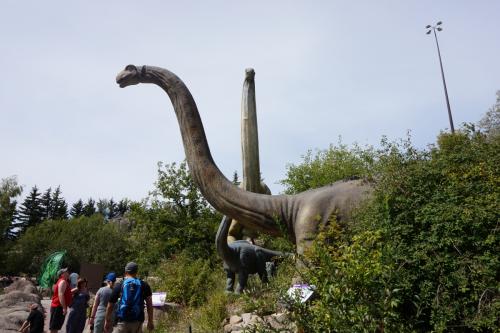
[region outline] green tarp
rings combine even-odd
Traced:
[[[57,271],[61,268],[64,258],[66,251],[61,251],[59,252],[55,252],[48,256],[42,264],[41,271],[38,281],[39,286],[43,288],[51,288],[56,281],[57,276]]]

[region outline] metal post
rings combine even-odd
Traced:
[[[438,22],[436,26],[431,26],[429,25],[425,28],[432,29],[433,32],[435,37],[435,38],[437,49],[440,65],[441,72],[445,95],[447,106],[449,120],[451,132],[452,134],[455,132],[454,127],[449,99],[447,89],[445,78],[440,50],[436,32],[436,27],[438,31],[442,31],[442,28],[437,26],[441,25],[441,22]],[[430,29],[427,33],[428,34],[430,33]]]

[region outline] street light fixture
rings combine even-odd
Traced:
[[[443,30],[441,26],[442,25],[442,21],[438,21],[435,26],[427,25],[425,28],[429,30],[425,33],[427,34],[431,34],[429,33],[434,32],[435,39],[437,48],[440,65],[442,77],[447,106],[450,125],[451,132],[453,133],[455,132],[453,122],[450,104],[449,101],[447,89],[445,79],[440,50],[438,41],[436,31],[441,31]]]

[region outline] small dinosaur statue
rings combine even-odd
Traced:
[[[151,83],[157,85],[167,93],[172,103],[179,125],[190,173],[206,199],[215,209],[226,215],[238,220],[247,227],[272,235],[280,235],[284,229],[289,239],[296,245],[297,253],[302,256],[305,249],[309,247],[323,226],[334,216],[341,221],[349,218],[353,208],[369,196],[372,191],[371,184],[363,180],[338,181],[330,185],[292,195],[267,195],[249,192],[239,188],[226,178],[218,168],[212,158],[200,116],[195,102],[190,92],[181,79],[168,70],[158,67],[129,65],[118,74],[116,80],[121,88],[142,83]]]
[[[220,224],[217,232],[215,241],[218,254],[223,260],[227,279],[226,282],[226,292],[232,292],[234,288],[235,275],[238,274],[238,284],[236,288],[236,293],[239,294],[245,289],[249,274],[258,274],[263,283],[267,283],[269,273],[266,268],[267,263],[271,263],[272,258],[278,256],[285,256],[280,252],[271,250],[254,245],[245,240],[238,240],[228,244],[227,237],[231,222],[231,218],[224,216]]]

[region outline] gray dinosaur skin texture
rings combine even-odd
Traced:
[[[285,255],[283,253],[263,248],[252,244],[245,240],[241,240],[235,241],[228,245],[227,240],[227,236],[231,222],[231,218],[224,216],[220,224],[217,232],[215,241],[218,254],[223,260],[227,279],[226,282],[226,291],[231,293],[234,289],[235,275],[238,274],[238,284],[236,288],[236,293],[239,294],[245,289],[249,274],[258,274],[263,283],[268,283],[268,273],[266,270],[266,263],[271,261],[273,257]]]
[[[217,210],[223,214],[244,223],[245,227],[276,236],[285,232],[287,237],[296,245],[297,253],[301,256],[317,235],[323,225],[334,215],[339,220],[348,219],[353,208],[372,193],[372,185],[363,180],[338,181],[330,185],[293,195],[267,195],[249,192],[237,187],[224,176],[213,161],[197,106],[190,92],[180,78],[168,70],[158,67],[129,65],[117,75],[116,81],[122,88],[141,83],[155,84],[164,90],[170,98],[179,124],[187,161],[193,179],[208,202]]]

